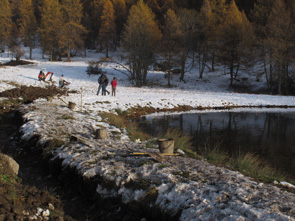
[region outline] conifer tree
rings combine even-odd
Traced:
[[[263,64],[263,68],[266,81],[266,85],[269,92],[272,92],[273,88],[272,89],[273,83],[272,85],[273,79],[273,64],[271,56],[272,52],[271,53],[271,48],[268,47],[267,42],[268,36],[270,35],[270,31],[268,27],[267,28],[267,24],[271,23],[269,21],[270,16],[273,6],[275,0],[257,0],[253,10],[250,15],[254,29],[255,37],[255,47],[258,52],[256,55],[257,60]]]
[[[83,40],[82,36],[86,31],[86,30],[81,23],[82,17],[83,16],[82,11],[82,5],[79,0],[62,0],[62,8],[63,26],[61,30],[61,36],[59,40],[59,47],[65,50],[67,54],[67,60],[70,61],[71,54],[71,50],[77,50],[82,48],[83,46]]]
[[[11,32],[12,25],[11,16],[11,12],[10,5],[8,1],[9,0],[0,0],[0,49],[3,50],[5,45],[7,46],[8,45]]]
[[[181,70],[180,77],[180,81],[184,81],[184,76],[185,74],[188,70],[188,66],[187,61],[189,54],[192,50],[194,47],[197,28],[198,15],[196,10],[185,9],[181,9],[183,10],[178,11],[177,15],[179,19],[180,23],[180,30],[181,34],[177,44],[178,50],[177,57],[178,55],[178,62],[180,66]]]
[[[107,0],[104,6],[104,8],[102,12],[101,21],[101,27],[99,33],[99,38],[100,42],[104,47],[106,51],[106,56],[108,59],[108,54],[110,45],[115,41],[116,35],[116,30],[115,21],[114,10],[112,2],[109,0]]]
[[[215,1],[210,1],[210,5],[213,13],[211,21],[212,27],[213,28],[209,29],[208,37],[210,41],[211,57],[211,71],[215,71],[216,50],[218,46],[218,43],[220,39],[221,26],[224,22],[225,17],[227,9],[227,7],[226,0],[217,0]]]
[[[107,0],[93,0],[91,10],[90,16],[91,20],[90,27],[88,38],[91,42],[92,47],[96,47],[97,45],[96,41],[98,40],[99,31],[101,26],[101,17],[103,9],[104,6]]]
[[[271,58],[273,63],[274,71],[273,81],[275,81],[277,88],[277,92],[282,95],[283,94],[290,94],[292,76],[289,72],[289,66],[291,62],[294,49],[294,38],[295,34],[294,29],[294,24],[291,18],[291,12],[287,6],[284,0],[275,0],[268,21],[266,25],[269,31],[269,35],[267,37],[267,45],[271,50]]]
[[[165,23],[163,29],[163,36],[161,46],[161,53],[165,59],[167,65],[166,70],[167,68],[167,74],[168,86],[171,86],[170,80],[171,76],[170,77],[171,72],[171,68],[174,63],[175,63],[174,59],[173,59],[178,52],[178,46],[177,48],[178,39],[179,41],[181,35],[180,26],[180,22],[174,11],[170,9],[168,9],[168,10],[164,17],[165,21]]]
[[[127,19],[127,9],[126,5],[125,0],[112,0],[115,13],[115,18],[116,30],[116,34],[117,38],[116,45],[118,44],[119,46],[121,38],[123,29]]]
[[[20,17],[19,24],[20,35],[25,46],[29,46],[30,50],[30,59],[32,59],[32,49],[35,47],[36,43],[36,37],[38,28],[36,19],[34,14],[34,10],[32,2],[32,0],[21,0],[22,2],[19,9],[20,13]]]
[[[246,16],[243,12],[240,12],[234,0],[232,0],[229,6],[225,19],[224,23],[221,25],[222,29],[221,38],[220,54],[223,60],[229,69],[230,75],[230,86],[232,86],[234,78],[236,78],[242,61],[243,56],[247,51],[250,46],[251,48],[251,41],[253,37],[252,27]]]
[[[58,55],[60,60],[61,58],[59,43],[62,33],[61,29],[64,25],[64,21],[62,16],[60,4],[59,5],[59,0],[44,0],[44,3],[41,10],[42,14],[41,22],[40,27],[40,35],[41,39],[40,40],[43,51],[48,53],[50,57],[50,61],[56,60]]]
[[[212,34],[212,30],[214,27],[214,23],[213,14],[210,2],[210,0],[204,0],[200,10],[199,20],[198,20],[197,41],[199,42],[198,47],[199,72],[199,78],[202,79],[205,68],[207,66],[207,62],[209,57],[209,53],[210,45],[212,41],[211,35],[209,34]]]
[[[132,67],[133,73],[135,73],[136,80],[136,84],[139,85],[146,84],[146,78],[149,65],[153,63],[153,58],[157,44],[161,38],[161,33],[158,26],[155,21],[155,16],[151,10],[143,1],[144,0],[139,0],[138,3],[131,8],[129,14],[125,28],[123,42],[124,40],[124,48],[128,51],[129,57],[129,61]]]

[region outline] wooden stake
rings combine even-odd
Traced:
[[[82,100],[83,88],[81,86],[81,113],[82,111]]]

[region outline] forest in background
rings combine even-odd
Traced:
[[[267,92],[272,94],[289,95],[295,95],[294,55],[295,31],[295,0],[158,0],[0,0],[0,47],[3,52],[6,47],[17,61],[25,54],[22,45],[30,48],[30,59],[33,59],[33,48],[41,48],[44,54],[49,56],[50,61],[65,59],[69,61],[78,53],[86,55],[86,49],[93,49],[105,53],[104,61],[110,60],[109,51],[122,51],[122,60],[116,61],[126,69],[131,80],[138,86],[147,84],[148,69],[155,68],[167,72],[168,86],[170,86],[170,75],[178,72],[180,80],[185,82],[185,74],[194,68],[198,70],[197,75],[201,80],[205,71],[215,71],[215,67],[222,65],[226,74],[230,76],[229,86],[233,86],[238,78],[241,71],[247,72],[252,67],[256,67],[258,79],[261,75],[265,79]]]

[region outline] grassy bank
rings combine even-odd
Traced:
[[[291,180],[287,175],[274,169],[264,161],[253,154],[249,153],[241,153],[236,156],[230,156],[226,153],[220,150],[219,145],[209,146],[205,143],[197,152],[192,142],[191,137],[178,130],[168,130],[166,133],[158,134],[157,139],[166,138],[164,139],[169,139],[173,138],[175,147],[185,152],[188,157],[204,159],[213,164],[229,168],[229,169],[238,171],[253,178],[258,181],[270,183],[274,181],[286,181],[295,184],[295,180]],[[131,140],[133,141],[137,140],[146,141],[146,146],[150,148],[157,148],[157,140],[151,136],[152,132],[146,125],[146,124],[139,121],[139,113],[144,114],[154,111],[149,109],[139,108],[139,111],[132,109],[126,111],[116,110],[116,113],[102,113],[98,114],[103,118],[103,120],[122,130],[126,129]]]

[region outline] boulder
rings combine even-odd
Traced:
[[[4,159],[2,160],[6,161],[7,166],[9,166],[15,175],[18,175],[19,169],[19,165],[14,159],[7,155],[0,153],[0,159]]]

